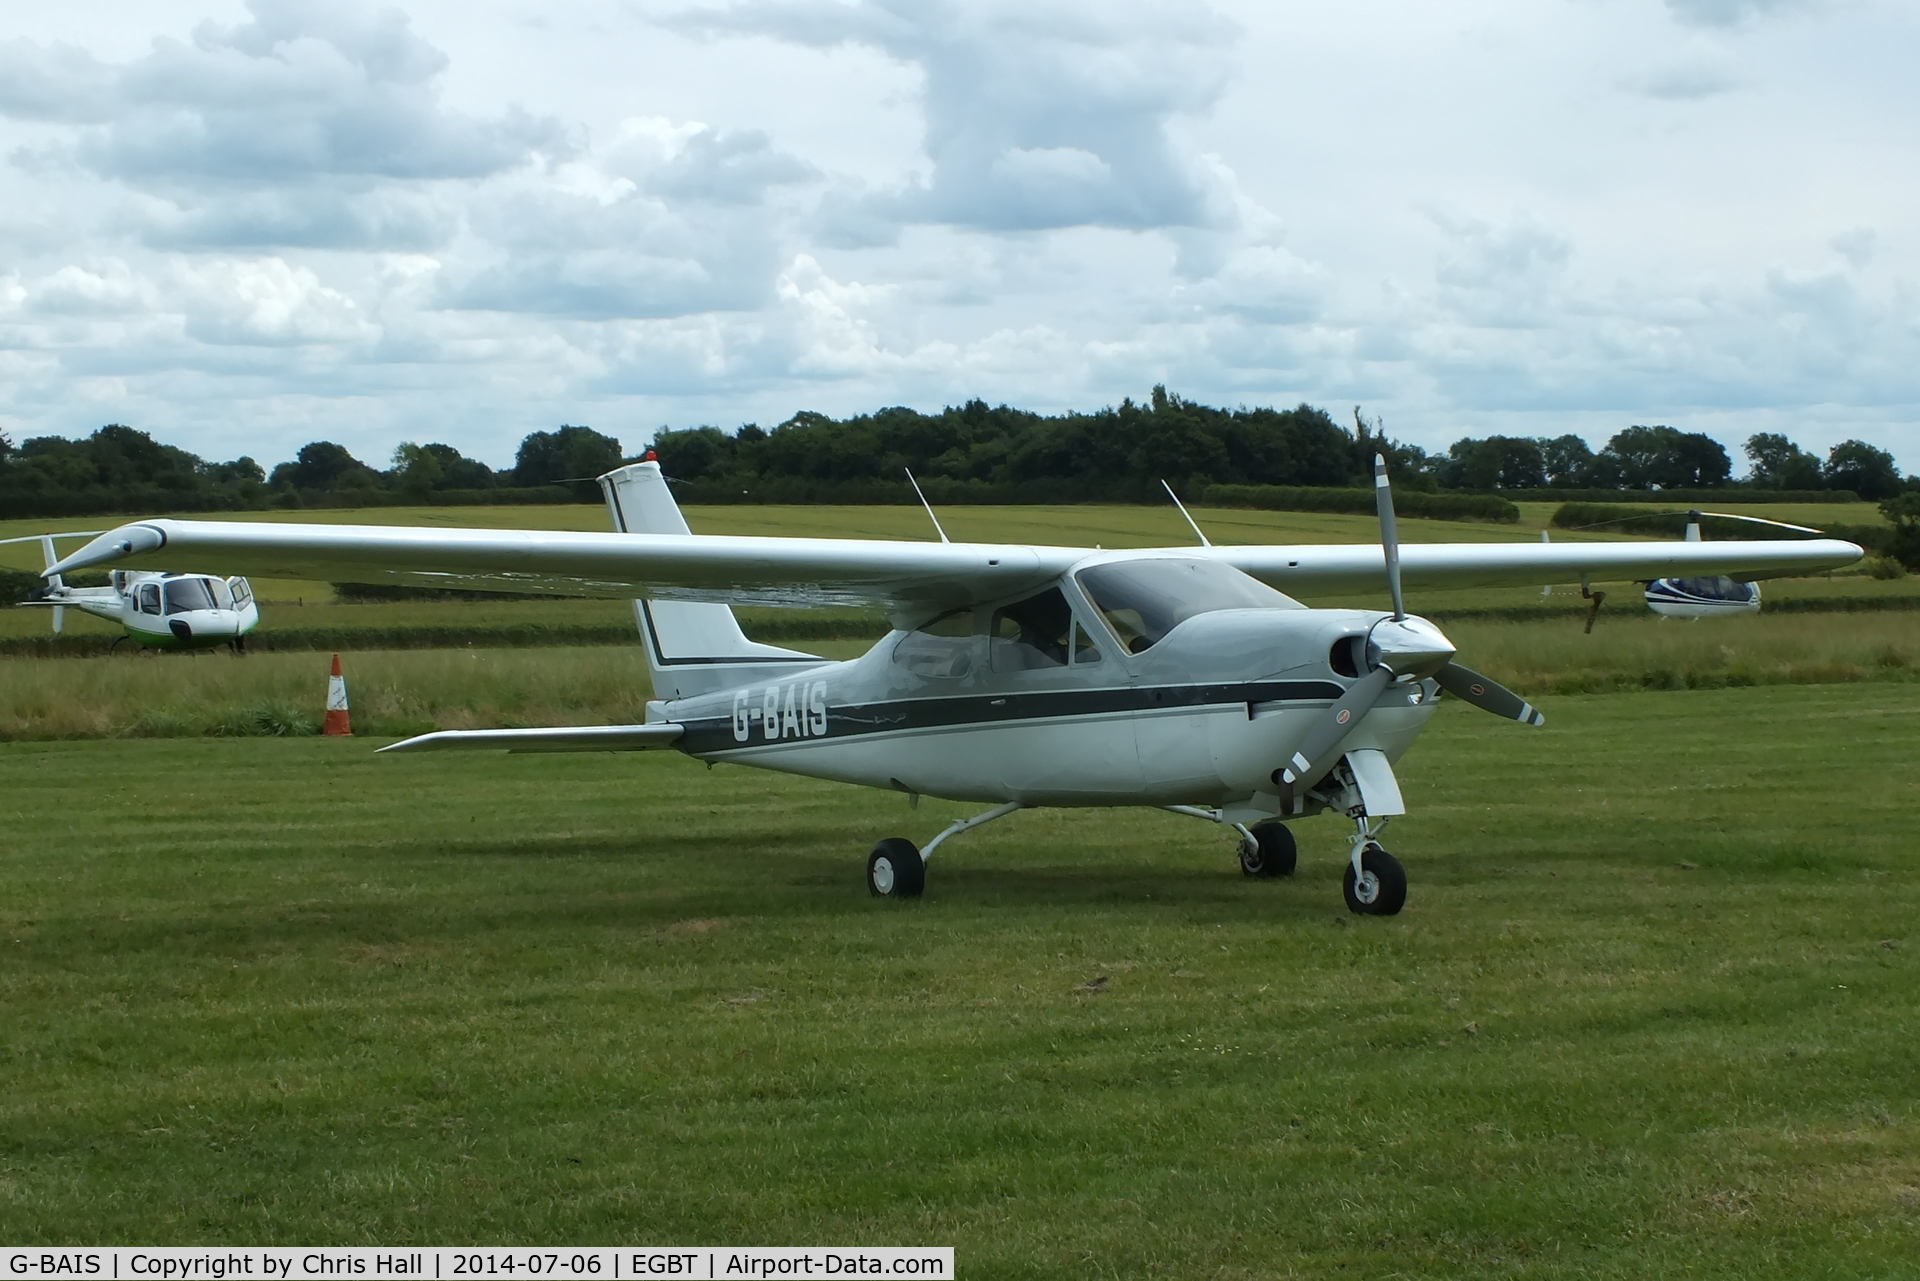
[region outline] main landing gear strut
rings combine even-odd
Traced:
[[[883,839],[873,849],[868,859],[867,878],[869,891],[874,897],[897,898],[919,897],[924,891],[926,864],[939,846],[950,838],[1006,816],[1022,808],[1020,802],[1008,802],[982,814],[955,821],[938,835],[922,850],[905,838],[898,837]]]

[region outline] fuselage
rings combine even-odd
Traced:
[[[1645,599],[1651,611],[1664,616],[1694,618],[1756,613],[1760,608],[1760,584],[1741,582],[1722,576],[1714,577],[1668,578],[1651,581],[1645,588]]]
[[[1101,609],[1083,580],[1083,564],[1040,593],[966,610],[889,634],[859,659],[795,670],[743,687],[655,705],[649,715],[685,726],[682,749],[697,757],[952,799],[1059,806],[1164,805],[1253,806],[1279,812],[1274,771],[1327,708],[1366,670],[1366,637],[1385,616],[1372,611],[1307,609],[1250,579],[1186,614],[1150,596]],[[1408,748],[1432,714],[1437,688],[1428,680],[1389,685],[1371,711],[1357,718],[1347,748],[1375,747],[1394,761]],[[1246,578],[1221,566],[1202,576]],[[1119,564],[1119,558],[1098,557],[1090,566]],[[1209,581],[1207,592],[1239,585]]]
[[[246,578],[224,579],[209,575],[114,571],[108,587],[84,588],[57,586],[46,589],[31,604],[79,609],[122,626],[128,637],[145,647],[159,649],[199,649],[231,644],[254,628],[259,620],[258,608]]]

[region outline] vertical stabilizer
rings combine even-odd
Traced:
[[[50,570],[59,560],[52,536],[43,536],[41,540],[44,562],[44,568]],[[56,635],[64,632],[66,607],[56,605],[52,612],[52,630]],[[63,576],[56,574],[46,574],[49,586],[53,588],[64,588]]]
[[[634,607],[657,697],[668,700],[772,679],[828,661],[819,657],[751,641],[741,630],[731,608],[725,604],[635,600]],[[622,467],[599,477],[616,532],[694,537],[679,510],[657,462],[647,461]]]

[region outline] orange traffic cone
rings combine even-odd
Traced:
[[[335,653],[332,659],[331,673],[329,678],[325,718],[322,733],[327,736],[351,736],[348,698],[339,655]]]

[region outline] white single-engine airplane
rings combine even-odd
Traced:
[[[922,849],[903,837],[879,841],[868,858],[868,888],[879,897],[920,895],[928,857],[950,837],[1028,806],[1152,806],[1226,825],[1238,833],[1241,868],[1250,877],[1292,873],[1296,843],[1283,821],[1334,809],[1354,823],[1343,891],[1352,912],[1389,916],[1404,905],[1406,874],[1377,841],[1384,822],[1406,811],[1392,767],[1431,717],[1441,692],[1525,724],[1544,720],[1524,699],[1453,661],[1455,648],[1434,624],[1404,611],[1401,578],[1432,587],[1726,575],[1744,580],[1827,569],[1857,561],[1862,549],[1842,541],[1429,544],[1399,548],[1384,461],[1375,460],[1381,545],[1209,546],[1112,552],[1059,547],[692,535],[653,460],[602,476],[614,534],[141,520],[102,535],[49,572],[116,562],[193,561],[261,575],[633,597],[656,694],[641,725],[428,733],[381,750],[613,751],[671,747],[701,758],[995,806],[946,828]],[[793,606],[862,604],[883,607],[895,629],[862,657],[841,663],[747,640],[728,606],[740,602]],[[1282,591],[1350,591],[1385,581],[1393,610],[1309,609]]]
[[[70,607],[120,625],[126,638],[145,648],[174,650],[203,649],[226,645],[236,653],[244,652],[245,637],[260,621],[249,582],[243,577],[224,579],[212,575],[113,570],[105,587],[74,587],[66,585],[57,569],[56,539],[99,536],[97,531],[0,539],[0,545],[35,542],[42,546],[48,585],[22,604],[52,608],[52,631],[57,634],[64,632],[65,612]]]

